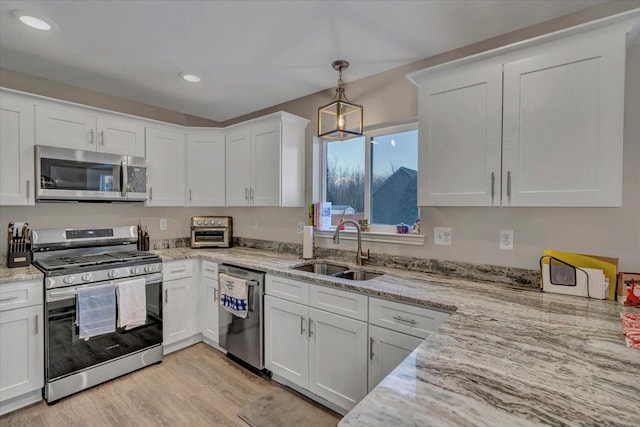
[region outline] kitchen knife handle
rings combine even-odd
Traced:
[[[370,337],[370,354],[369,356],[370,360],[373,360],[374,355],[375,355],[373,351],[374,340],[373,337]]]
[[[493,203],[495,195],[495,173],[493,172],[491,172],[491,195],[492,203]]]
[[[304,335],[305,330],[304,325],[305,321],[305,317],[303,316],[301,316],[300,319],[300,331],[301,335]]]
[[[26,180],[26,198],[29,199],[30,197],[30,180]]]
[[[100,134],[100,143],[103,148],[105,146],[104,135],[104,131],[101,131]]]
[[[507,173],[507,196],[509,200],[510,202],[511,200],[511,173],[509,170]]]

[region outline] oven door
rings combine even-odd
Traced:
[[[76,297],[78,289],[89,286],[101,286],[104,282],[96,284],[47,290],[45,308],[46,314],[45,335],[45,371],[48,382],[118,358],[162,343],[162,274],[158,273],[146,276],[146,305],[147,317],[145,325],[127,331],[118,329],[113,333],[101,335],[84,340],[79,338],[79,329],[76,323]]]
[[[215,227],[211,228],[191,228],[191,247],[194,248],[221,247],[230,247],[230,233],[228,228],[224,227]]]
[[[36,200],[122,200],[126,198],[125,175],[127,168],[127,157],[104,153],[43,146],[36,146],[35,150],[36,156]]]

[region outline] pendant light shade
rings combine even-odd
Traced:
[[[358,136],[362,136],[363,130],[363,106],[351,103],[345,95],[344,84],[342,80],[342,71],[348,67],[350,63],[345,60],[337,60],[332,63],[333,68],[339,72],[338,86],[336,89],[336,94],[333,100],[330,104],[323,106],[318,109],[318,136],[330,140],[344,140]]]

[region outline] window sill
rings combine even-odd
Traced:
[[[361,238],[362,242],[392,243],[390,244],[407,245],[422,246],[424,243],[425,235],[409,234],[383,233],[384,232],[363,232]],[[314,235],[316,238],[327,239],[332,239],[335,232],[334,230],[314,230]],[[340,238],[346,240],[357,240],[357,232],[348,229],[340,232]]]

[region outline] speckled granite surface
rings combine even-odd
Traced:
[[[615,302],[586,299],[545,293],[497,283],[477,283],[451,278],[434,277],[423,273],[375,266],[365,268],[383,273],[381,277],[366,282],[354,282],[292,270],[291,266],[306,263],[295,255],[241,248],[196,250],[184,248],[154,251],[166,261],[194,258],[205,259],[258,269],[269,273],[347,289],[352,291],[452,310],[451,317],[341,420],[340,426],[523,426],[548,425],[638,426],[639,416],[637,403],[640,398],[640,351],[626,348],[621,331],[619,311],[640,311],[636,308],[626,308]]]
[[[448,320],[370,393],[340,422],[340,426],[521,426],[554,425],[637,426],[640,416],[636,405],[640,396],[640,351],[626,348],[621,331],[619,311],[640,311],[636,308],[625,308],[615,302],[594,300],[551,294],[500,284],[475,283],[457,279],[431,277],[422,273],[367,266],[386,275],[364,282],[354,282],[291,270],[290,266],[305,262],[295,256],[263,251],[235,249],[191,251],[178,249],[156,252],[168,260],[195,257],[260,269],[269,273],[343,288],[358,292],[442,308],[454,311]]]
[[[0,267],[0,284],[13,282],[20,281],[26,281],[36,279],[42,280],[43,274],[36,268],[32,266],[15,268],[7,268],[6,263]]]

